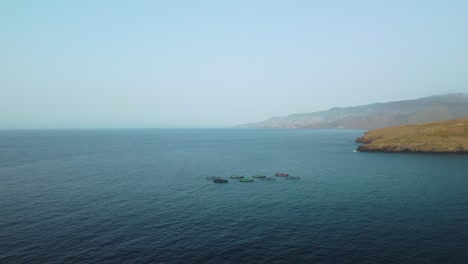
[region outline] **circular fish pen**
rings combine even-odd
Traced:
[[[276,181],[276,178],[270,177],[264,177],[266,178],[261,178],[262,181]]]
[[[255,178],[266,178],[266,176],[264,175],[255,175],[251,177]]]
[[[240,179],[244,178],[244,176],[234,175],[230,176],[231,179]]]
[[[301,178],[297,176],[288,176],[286,177],[285,178],[285,179],[290,180],[297,180]]]
[[[208,180],[216,180],[221,179],[221,177],[213,176],[209,176],[205,178]]]
[[[238,181],[240,182],[252,182],[255,180],[247,178],[243,178]]]
[[[278,177],[287,177],[290,175],[286,173],[276,173],[275,176]]]
[[[216,179],[212,182],[217,183],[228,183],[228,180],[224,179]]]

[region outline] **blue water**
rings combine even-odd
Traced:
[[[356,153],[354,140],[363,131],[343,130],[78,130],[0,131],[0,263],[239,263],[468,263],[468,155]],[[279,178],[274,182],[255,181],[251,183],[243,183],[233,180],[226,184],[216,184],[206,180],[207,176],[251,175],[262,174],[272,176],[277,172],[285,172],[302,178],[296,181]]]

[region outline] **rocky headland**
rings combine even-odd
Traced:
[[[431,153],[468,153],[468,118],[436,122],[396,126],[367,131],[362,136],[355,141],[362,144],[356,150],[366,152],[408,152]]]

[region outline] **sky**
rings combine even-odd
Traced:
[[[73,128],[114,128],[227,127],[295,113],[315,112],[332,108],[409,99],[448,93],[468,93],[468,1],[397,0],[387,1],[331,1],[218,0],[208,1],[108,1],[104,0],[58,1],[0,0],[0,129]]]

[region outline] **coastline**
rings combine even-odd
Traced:
[[[364,152],[410,153],[437,153],[468,154],[468,118],[462,119],[449,120],[438,122],[397,126],[384,128],[380,129],[372,130],[365,132],[363,136],[356,139],[355,143],[363,143],[357,147],[357,151]]]

